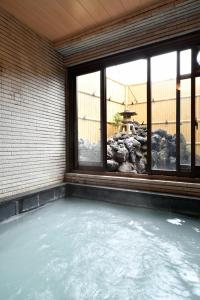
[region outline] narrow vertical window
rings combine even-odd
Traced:
[[[106,69],[107,101],[107,167],[108,171],[115,171],[128,173],[141,174],[146,173],[147,161],[147,113],[146,109],[147,105],[147,63],[146,59],[137,60],[111,67]]]
[[[151,133],[152,131],[151,140],[151,161],[153,170],[176,170],[176,86],[177,64],[177,52],[171,52],[166,54],[155,56],[151,58],[151,113],[152,111],[151,120]]]
[[[101,138],[100,105],[100,71],[84,75],[78,76],[77,77],[76,85],[77,89],[77,103],[76,108],[77,106],[78,147],[78,166],[102,166],[102,159]]]
[[[180,52],[180,75],[191,74],[191,49],[186,49],[188,50],[184,50]]]
[[[188,79],[184,79],[180,81],[180,165],[187,166],[187,167],[191,165],[191,80],[190,78]]]
[[[195,154],[196,152],[195,158],[195,162],[196,166],[200,167],[200,77],[196,77],[195,88],[196,86],[195,96],[196,110],[195,127]],[[200,66],[200,62],[199,60],[199,64]]]

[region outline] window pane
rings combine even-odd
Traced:
[[[187,50],[181,51],[180,54],[180,75],[189,74],[191,73],[191,49],[189,49]]]
[[[77,105],[78,127],[78,164],[81,166],[102,166],[101,143],[100,145],[101,135],[100,110],[100,71],[84,75],[82,75],[77,77]]]
[[[139,173],[146,173],[147,155],[147,141],[146,118],[147,86],[147,61],[144,59],[139,60],[110,67],[106,69],[107,89],[107,135],[108,139],[107,152],[107,167],[109,171],[113,171]]]
[[[197,63],[200,67],[200,51],[198,51],[197,56],[196,60],[197,58]]]
[[[191,79],[180,80],[180,164],[183,165],[191,165]]]
[[[174,52],[169,53],[157,56],[151,58],[151,97],[152,117],[152,121],[151,128],[152,130],[151,145],[152,169],[169,170],[176,170],[176,72],[177,54],[178,53]]]
[[[199,166],[200,166],[200,77],[197,77],[196,80],[196,127],[195,134],[196,138],[195,139],[196,157],[196,165]]]

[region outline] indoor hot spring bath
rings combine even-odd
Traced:
[[[69,198],[52,202],[38,209],[13,217],[2,222],[0,226],[0,271],[1,275],[0,280],[0,299],[5,300],[118,300],[146,300],[162,299],[167,300],[200,299],[200,219],[157,210],[138,208],[76,198]]]

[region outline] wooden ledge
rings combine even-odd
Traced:
[[[200,183],[192,182],[173,181],[167,180],[152,179],[140,178],[136,178],[120,177],[109,175],[95,175],[91,174],[71,173],[66,173],[65,177],[65,181],[67,182],[85,184],[100,186],[104,186],[120,188],[129,189],[140,190],[152,192],[155,192],[171,194],[200,197]]]

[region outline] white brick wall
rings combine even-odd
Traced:
[[[36,34],[4,11],[0,9],[0,199],[6,196],[17,194],[26,191],[60,182],[64,179],[65,165],[65,110],[64,87],[64,73],[62,57],[54,50],[49,42]]]

